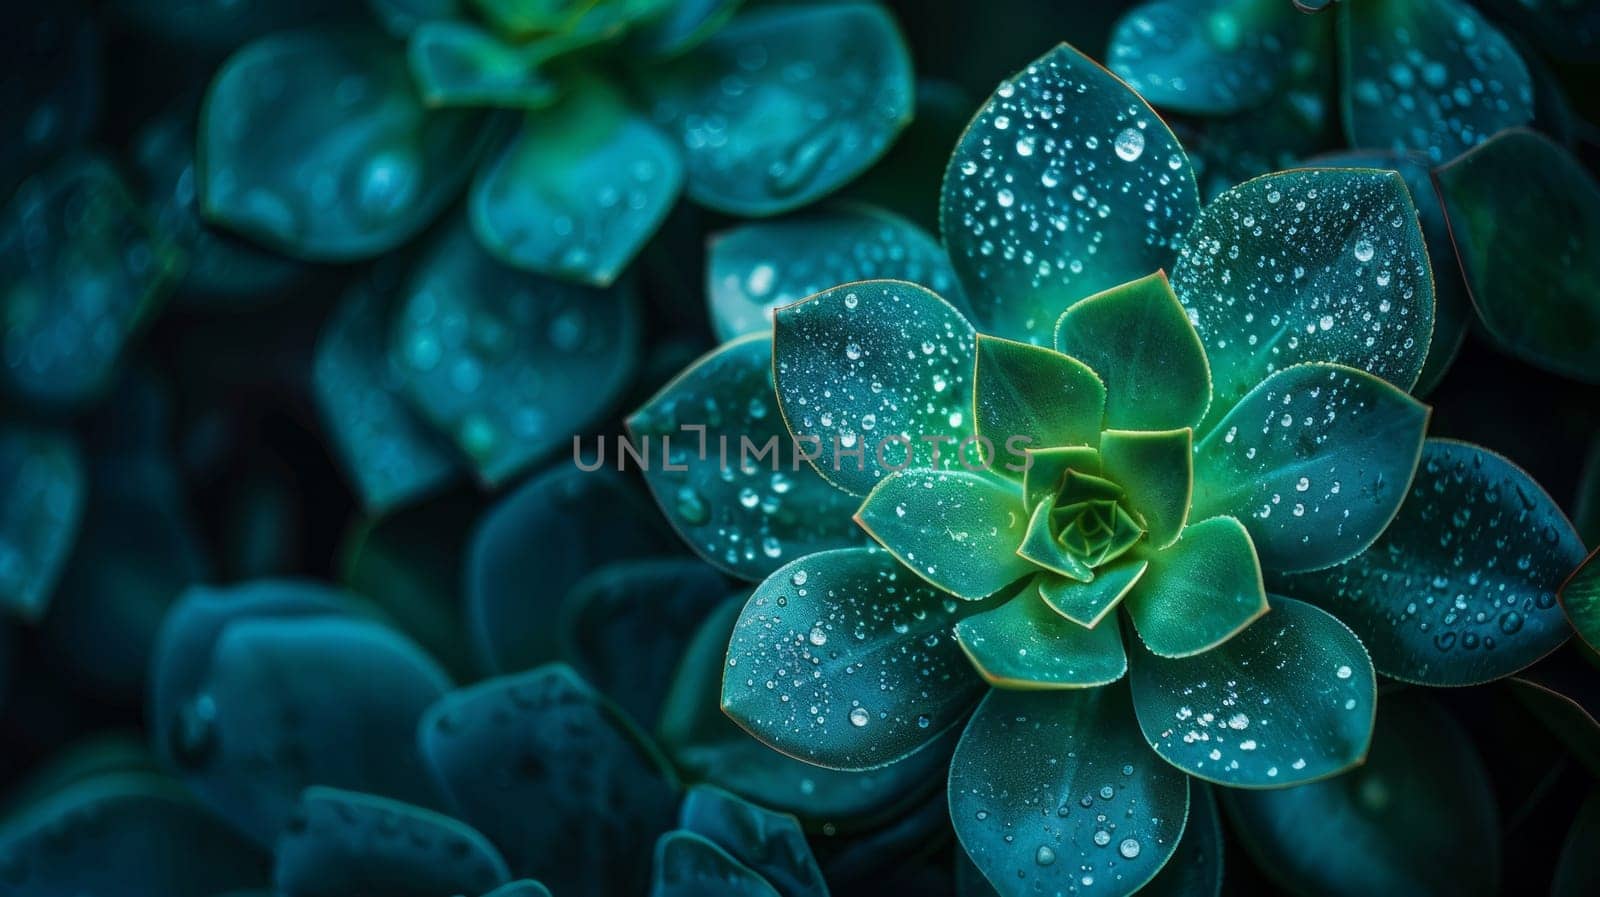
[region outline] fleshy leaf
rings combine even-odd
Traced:
[[[1600,836],[1600,790],[1591,789],[1589,796],[1581,806],[1567,837],[1553,875],[1552,897],[1579,897],[1591,890],[1600,877],[1600,859],[1595,856],[1593,845]]]
[[[431,707],[417,730],[426,763],[460,817],[469,819],[502,850],[513,874],[537,878],[558,894],[588,897],[642,891],[646,874],[642,863],[610,861],[618,857],[641,857],[659,834],[671,826],[677,799],[676,785],[664,762],[621,714],[564,665],[549,665],[513,676],[499,677],[450,694]],[[594,813],[595,796],[604,795],[606,814]]]
[[[780,897],[779,892],[761,876],[731,856],[724,849],[697,833],[677,829],[663,835],[657,843],[654,862],[654,878],[649,897]]]
[[[302,795],[295,817],[276,844],[274,882],[277,892],[285,897],[341,897],[348,894],[379,893],[401,897],[429,897],[440,894],[475,894],[495,888],[509,877],[500,852],[474,829],[454,819],[416,806],[369,795],[313,786]]]
[[[1069,469],[1096,476],[1102,473],[1098,451],[1086,445],[1045,448],[1032,448],[1024,450],[1026,469],[1023,476],[1025,501],[1028,508],[1035,508],[1039,501],[1056,496]]]
[[[1015,689],[1051,689],[1095,687],[1119,680],[1128,669],[1119,627],[1114,616],[1090,630],[1055,612],[1039,595],[1035,584],[994,609],[964,619],[955,625],[955,636],[977,670],[992,686]]]
[[[959,601],[917,580],[889,554],[871,549],[841,549],[801,558],[775,572],[755,590],[741,614],[728,649],[722,696],[724,712],[763,742],[789,755],[834,769],[869,769],[891,763],[922,747],[964,716],[983,688],[950,631],[953,623],[993,605]]]
[[[389,351],[406,392],[423,418],[449,436],[467,457],[482,482],[499,485],[558,448],[568,445],[573,435],[604,414],[631,377],[640,322],[631,287],[622,284],[602,292],[521,272],[497,262],[481,248],[467,227],[457,224],[440,235],[409,280],[390,337]]]
[[[1282,788],[1335,775],[1356,765],[1365,757],[1371,738],[1376,695],[1374,670],[1359,640],[1335,618],[1309,604],[1273,596],[1269,613],[1224,644],[1192,657],[1168,660],[1138,649],[1130,660],[1134,704],[1146,740],[1159,755],[1189,774],[1223,785],[1246,788]]]
[[[1137,93],[1084,55],[1064,43],[1001,85],[969,125],[951,157],[942,189],[941,222],[944,240],[980,327],[987,333],[1027,342],[1048,343],[1056,316],[1074,301],[1171,265],[1175,244],[1198,214],[1199,200],[1189,162],[1176,138]]]
[[[258,40],[231,57],[211,85],[201,114],[199,161],[202,208],[211,219],[294,257],[320,261],[350,261],[380,254],[410,239],[456,196],[491,132],[478,114],[455,110],[427,111],[416,94],[402,52],[387,38],[372,31],[289,31]]]
[[[1039,593],[1044,602],[1057,613],[1081,627],[1098,627],[1107,613],[1121,602],[1144,574],[1148,565],[1142,560],[1097,570],[1091,582],[1076,582],[1067,578],[1044,575],[1038,578]]]
[[[562,465],[529,480],[483,515],[471,537],[465,564],[464,601],[470,633],[482,667],[493,672],[521,671],[557,657],[559,628],[552,625],[571,590],[591,571],[620,560],[667,556],[678,550],[678,542],[635,488],[608,470],[585,471]]]
[[[1432,275],[1420,225],[1404,180],[1395,172],[1343,169],[1301,169],[1266,175],[1224,192],[1208,205],[1188,237],[1173,276],[1173,288],[1194,321],[1209,358],[1214,385],[1208,428],[1266,377],[1300,362],[1334,362],[1363,370],[1408,390],[1415,384],[1428,352],[1435,317]]]
[[[483,895],[483,897],[552,897],[549,891],[539,882],[527,879],[509,883]]]
[[[1477,755],[1466,732],[1428,698],[1415,690],[1383,698],[1369,756],[1362,766],[1336,778],[1296,788],[1253,791],[1229,789],[1222,793],[1236,832],[1259,866],[1279,882],[1300,892],[1339,897],[1380,894],[1487,896],[1498,892],[1501,841],[1489,772]]]
[[[916,283],[947,299],[959,310],[966,305],[943,247],[914,224],[890,212],[863,206],[839,204],[827,209],[806,211],[779,220],[751,223],[711,237],[707,266],[707,291],[714,332],[724,340],[771,329],[774,310],[834,286],[872,279],[893,279]]]
[[[1094,572],[1089,564],[1061,544],[1052,530],[1053,505],[1045,500],[1035,505],[1021,543],[1015,550],[1016,555],[1031,562],[1051,574],[1073,581],[1085,583],[1094,580]]]
[[[632,46],[651,56],[672,57],[692,49],[725,25],[727,21],[743,5],[743,0],[680,0],[667,5],[666,10],[634,31],[631,37]]]
[[[681,828],[695,833],[718,845],[738,861],[757,872],[785,897],[827,897],[828,888],[797,820],[792,815],[772,812],[718,788],[701,785],[690,789],[680,809],[679,822]]]
[[[111,774],[96,776],[70,786],[12,818],[0,834],[0,863],[9,892],[20,895],[115,894],[127,897],[207,897],[264,883],[268,876],[268,860],[257,847],[213,817],[168,779],[150,774]]]
[[[1591,679],[1583,669],[1558,670],[1547,667],[1505,679],[1507,689],[1593,774],[1600,774],[1600,693],[1595,690]]]
[[[23,619],[38,619],[47,607],[76,539],[85,499],[88,476],[76,445],[64,434],[12,425],[0,426],[0,482],[8,483],[0,509],[0,606]]]
[[[1519,358],[1562,375],[1600,383],[1600,261],[1584,248],[1600,242],[1600,188],[1573,156],[1546,138],[1521,129],[1502,134],[1437,170],[1435,176],[1472,301],[1484,328],[1502,348]]]
[[[1560,588],[1559,599],[1567,617],[1580,637],[1592,650],[1600,651],[1600,549],[1586,559]],[[1571,544],[1569,539],[1565,544]]]
[[[1303,65],[1304,32],[1316,26],[1283,0],[1202,0],[1198,2],[1157,1],[1139,5],[1115,24],[1108,53],[1110,69],[1126,81],[1148,101],[1165,109],[1200,115],[1229,115],[1260,105],[1290,80],[1291,73]]]
[[[1203,781],[1190,780],[1191,803],[1188,821],[1174,856],[1140,893],[1144,897],[1221,897],[1223,885],[1224,839],[1221,820],[1212,788]]]
[[[6,284],[0,303],[6,349],[0,368],[0,390],[26,402],[50,406],[76,405],[96,398],[112,384],[116,364],[133,332],[154,313],[175,264],[169,243],[149,227],[122,180],[108,163],[97,156],[69,156],[23,183],[0,212],[0,280]]]
[[[1058,351],[1083,361],[1101,377],[1106,387],[1106,427],[1131,430],[1163,430],[1198,426],[1211,400],[1211,376],[1205,352],[1195,331],[1163,272],[1103,291],[1077,303],[1063,313],[1055,325],[1054,344]]]
[[[1527,69],[1513,44],[1466,2],[1459,0],[1408,0],[1400,3],[1348,2],[1339,11],[1343,114],[1350,145],[1393,150],[1417,149],[1426,153],[1434,164],[1450,159],[1504,128],[1529,123],[1534,113],[1533,85]]]
[[[919,576],[940,589],[969,600],[986,598],[1035,569],[1033,564],[1014,552],[1029,528],[1023,513],[1020,488],[996,475],[970,472],[913,470],[894,473],[880,483],[863,502],[855,519],[868,534]]]
[[[423,103],[430,107],[496,107],[538,109],[555,101],[561,90],[540,68],[541,59],[527,48],[506,43],[495,34],[463,21],[444,20],[421,23],[410,35],[407,46],[407,61]]]
[[[1162,431],[1107,430],[1101,437],[1100,453],[1105,476],[1125,489],[1127,504],[1142,520],[1150,546],[1162,550],[1177,540],[1187,521],[1193,488],[1193,471],[1192,430],[1186,428]]]
[[[1368,547],[1394,518],[1420,457],[1429,409],[1389,384],[1363,371],[1332,364],[1299,364],[1271,375],[1241,400],[1196,447],[1192,520],[1224,514],[1238,518],[1248,529],[1264,569],[1289,572],[1318,569],[1345,561]]]
[[[1132,894],[1152,878],[1174,853],[1187,820],[1190,791],[1187,777],[1151,754],[1130,712],[1127,687],[1118,685],[1064,692],[991,691],[969,723],[952,761],[949,786],[950,812],[960,844],[995,889],[1004,897],[1063,892],[1095,885],[1094,893],[1116,897]]]
[[[1259,562],[1246,528],[1234,517],[1216,517],[1185,526],[1178,541],[1163,549],[1145,553],[1150,567],[1132,588],[1125,603],[1140,639],[1151,652],[1166,658],[1181,658],[1210,650],[1230,640],[1269,610]]]
[[[1508,23],[1516,34],[1533,42],[1541,49],[1563,62],[1589,62],[1600,47],[1600,8],[1591,3],[1562,0],[1486,0],[1485,4],[1499,19]]]
[[[391,291],[377,283],[358,283],[349,290],[329,317],[318,340],[312,374],[314,396],[333,449],[369,513],[380,514],[438,488],[455,476],[458,466],[450,445],[424,425],[400,394],[400,379],[386,351]]]
[[[727,344],[696,361],[628,419],[630,434],[653,462],[642,474],[670,523],[701,557],[732,575],[757,581],[792,559],[816,551],[862,544],[862,533],[850,518],[860,501],[825,482],[810,464],[800,459],[779,411],[773,385],[772,339],[757,333]]]
[[[1583,555],[1583,545],[1557,505],[1531,477],[1501,456],[1471,444],[1437,439],[1426,442],[1415,479],[1396,517],[1371,547],[1340,565],[1318,572],[1272,578],[1273,590],[1312,603],[1337,616],[1361,637],[1380,673],[1399,680],[1433,686],[1473,685],[1504,677],[1535,662],[1562,644],[1571,633],[1557,605],[1556,590]]]
[[[774,339],[775,380],[780,409],[798,447],[806,442],[817,455],[813,465],[823,477],[851,494],[866,495],[881,478],[895,469],[955,467],[959,442],[971,433],[975,331],[959,312],[923,287],[899,281],[869,281],[832,288],[776,312]]]
[[[404,39],[422,24],[442,20],[466,18],[469,0],[366,0],[366,4],[392,36]]]
[[[690,54],[651,70],[643,87],[651,99],[655,121],[676,135],[685,153],[688,194],[698,202],[724,213],[752,216],[776,214],[802,206],[842,186],[878,159],[911,117],[914,85],[909,56],[890,14],[873,4],[756,9],[733,20]]]
[[[979,334],[977,338],[973,385],[975,397],[974,420],[977,434],[994,444],[985,457],[997,460],[1000,448],[1009,444],[1014,437],[1026,437],[1028,446],[1038,448],[1097,444],[1106,404],[1106,385],[1084,362],[1047,348]]]
[[[656,230],[677,199],[684,173],[677,150],[659,130],[629,109],[619,92],[595,80],[571,85],[559,105],[528,115],[518,135],[473,183],[469,207],[476,235],[493,254],[515,267],[598,286],[611,284]]]

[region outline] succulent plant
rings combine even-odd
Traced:
[[[1335,776],[1362,762],[1372,738],[1376,671],[1434,685],[1486,681],[1532,663],[1569,637],[1554,590],[1583,552],[1570,523],[1523,472],[1476,446],[1423,439],[1429,410],[1411,396],[1428,354],[1434,319],[1433,279],[1417,211],[1399,174],[1368,169],[1307,169],[1267,175],[1226,191],[1202,209],[1182,146],[1134,92],[1066,45],[1001,84],[953,151],[942,197],[944,239],[971,318],[919,284],[881,279],[842,284],[775,310],[773,333],[738,337],[685,372],[631,418],[634,440],[661,439],[646,477],[674,524],[708,561],[759,583],[735,626],[724,667],[723,709],[766,745],[827,768],[870,769],[897,763],[970,716],[950,766],[950,814],[966,853],[1001,894],[1077,888],[1128,894],[1151,879],[1178,847],[1188,814],[1191,776],[1232,787],[1275,789]],[[1430,576],[1444,601],[1416,607],[1414,585]],[[754,456],[769,441],[792,450]]]
[[[360,260],[390,250],[422,229],[471,181],[468,202],[473,233],[489,252],[509,265],[591,285],[610,285],[656,229],[682,190],[707,207],[738,215],[767,215],[796,208],[840,186],[878,159],[910,117],[914,91],[908,56],[893,20],[875,4],[755,9],[735,17],[736,0],[606,0],[596,3],[477,0],[469,4],[383,0],[374,4],[387,31],[322,28],[275,33],[245,46],[228,60],[209,89],[200,124],[201,204],[208,217],[293,256],[316,260]]]

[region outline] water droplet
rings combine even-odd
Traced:
[[[849,712],[849,719],[852,724],[858,728],[866,726],[871,718],[868,711],[858,706]]]
[[[1119,846],[1119,852],[1124,858],[1131,859],[1135,858],[1139,855],[1141,848],[1140,842],[1133,838],[1127,838],[1122,841]]]
[[[1145,146],[1145,138],[1141,132],[1133,128],[1126,128],[1116,138],[1114,144],[1115,152],[1122,160],[1131,162],[1137,160],[1143,153]]]

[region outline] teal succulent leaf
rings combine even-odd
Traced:
[[[820,210],[808,210],[786,218],[747,224],[712,237],[708,251],[707,290],[713,330],[722,341],[771,329],[775,310],[837,285],[877,279],[903,280],[923,286],[961,310],[966,305],[947,255],[939,242],[905,219],[877,208],[839,203]]]
[[[525,879],[509,883],[483,895],[483,897],[551,897],[550,891],[537,881]]]
[[[460,821],[420,807],[366,794],[314,786],[304,791],[293,822],[279,836],[275,850],[274,887],[284,897],[316,897],[344,893],[439,893],[478,894],[504,884],[510,875],[498,850],[480,833]]]
[[[1269,610],[1259,562],[1247,529],[1233,517],[1215,517],[1185,526],[1176,542],[1164,548],[1146,553],[1149,568],[1129,592],[1125,604],[1141,641],[1154,654],[1168,658],[1181,658],[1209,651],[1239,634]]]
[[[714,786],[698,785],[688,791],[679,813],[679,828],[698,834],[722,848],[732,857],[760,875],[785,897],[827,897],[829,890],[797,820],[791,814],[772,812]]]
[[[1244,788],[1280,788],[1333,776],[1362,762],[1372,736],[1376,700],[1375,673],[1361,642],[1338,619],[1311,605],[1273,595],[1270,613],[1218,647],[1191,657],[1171,660],[1140,650],[1130,659],[1133,702],[1146,740],[1160,756],[1191,775],[1219,784]]]
[[[77,445],[65,434],[8,424],[0,428],[0,481],[9,484],[0,508],[0,572],[0,608],[26,620],[38,620],[45,612],[76,540],[84,506],[88,475]]]
[[[451,445],[426,426],[402,396],[400,374],[389,361],[387,336],[392,290],[385,284],[365,281],[351,288],[330,315],[317,342],[311,377],[314,398],[333,449],[369,513],[379,514],[429,493],[455,477],[459,466]]]
[[[389,353],[409,400],[427,422],[450,437],[484,483],[499,485],[569,441],[573,434],[606,413],[630,378],[639,334],[638,310],[629,284],[599,291],[514,270],[491,258],[459,222],[437,237],[409,279],[390,334]]]
[[[539,109],[552,103],[561,95],[562,87],[543,69],[544,59],[535,50],[538,44],[525,46],[508,43],[494,33],[465,21],[428,21],[413,29],[406,44],[406,60],[423,104],[431,108],[469,107],[495,107],[515,109]]]
[[[1338,11],[1344,124],[1351,146],[1425,152],[1434,164],[1449,160],[1504,128],[1527,124],[1533,117],[1533,88],[1529,73],[1514,45],[1470,5],[1462,0],[1404,0],[1400,2],[1348,2]]]
[[[1433,282],[1422,232],[1404,180],[1393,172],[1342,169],[1286,171],[1257,178],[1223,193],[1206,208],[1187,237],[1171,286],[1190,314],[1208,354],[1215,391],[1206,428],[1212,426],[1264,378],[1300,362],[1333,362],[1355,367],[1409,390],[1416,382],[1428,352],[1434,319]]]
[[[813,464],[822,477],[850,494],[865,495],[892,469],[955,467],[960,441],[972,433],[972,384],[975,332],[958,311],[925,288],[899,281],[869,281],[832,288],[776,312],[774,338],[775,385],[782,415],[797,443],[809,439],[819,454]]]
[[[1085,582],[1046,574],[1037,579],[1040,597],[1056,613],[1081,627],[1097,628],[1105,619],[1107,614],[1126,598],[1149,567],[1147,561],[1133,561],[1094,571],[1092,580]]]
[[[1088,629],[1060,614],[1040,596],[1037,582],[1025,587],[1022,593],[995,608],[963,619],[955,625],[955,637],[979,673],[993,686],[1014,689],[1052,689],[1096,687],[1119,680],[1128,668],[1117,617],[1113,616]],[[1112,577],[1097,577],[1097,583]]]
[[[248,840],[212,816],[177,784],[164,777],[145,773],[113,773],[90,777],[71,785],[8,820],[0,836],[0,855],[8,858],[8,884],[20,893],[55,894],[115,893],[132,897],[205,897],[258,885],[266,878],[268,858]]]
[[[1600,188],[1572,155],[1546,138],[1519,128],[1500,135],[1437,170],[1435,176],[1470,295],[1483,327],[1500,347],[1523,360],[1566,376],[1600,384],[1600,262],[1583,248],[1600,240]]]
[[[1106,405],[1106,388],[1097,374],[1085,363],[1051,349],[980,334],[977,338],[973,385],[975,398],[973,420],[977,435],[993,443],[984,456],[992,461],[998,460],[1000,450],[1015,437],[1025,437],[1028,445],[1039,447],[1093,445],[1098,442]]]
[[[1560,589],[1559,596],[1561,605],[1574,630],[1591,650],[1600,651],[1600,550],[1582,562]]]
[[[1193,491],[1193,431],[1186,427],[1181,429],[1152,431],[1106,430],[1100,437],[1100,459],[1104,475],[1125,490],[1127,505],[1140,520],[1150,546],[1157,550],[1165,549],[1177,541],[1187,522]]]
[[[823,767],[858,770],[884,766],[917,751],[962,718],[981,693],[982,685],[949,630],[954,623],[992,605],[959,601],[919,581],[888,554],[870,549],[839,549],[802,558],[776,571],[754,591],[742,613],[729,643],[721,706],[735,721],[773,748]]]
[[[1095,575],[1091,566],[1058,541],[1053,518],[1054,507],[1052,502],[1042,501],[1035,505],[1022,540],[1015,553],[1020,557],[1043,569],[1049,580],[1054,584],[1061,578],[1060,584],[1063,589],[1068,588],[1072,582],[1091,582]],[[1093,595],[1107,599],[1104,605],[1096,603],[1094,614],[1084,619],[1095,619],[1121,595],[1120,590],[1106,596],[1097,590]]]
[[[467,18],[468,0],[365,0],[374,15],[392,36],[403,39],[409,36],[420,26],[442,20]]]
[[[1550,55],[1563,62],[1587,62],[1593,59],[1596,49],[1600,47],[1600,8],[1588,2],[1569,3],[1564,0],[1486,0],[1484,6],[1492,11],[1498,20],[1506,22],[1515,34],[1527,39]]]
[[[666,9],[635,31],[629,44],[632,48],[647,55],[668,58],[677,56],[693,49],[725,25],[743,4],[745,0],[677,0],[666,5]]]
[[[1055,325],[1054,343],[1056,350],[1085,362],[1106,384],[1107,399],[1105,419],[1106,427],[1130,430],[1166,430],[1197,426],[1204,417],[1212,394],[1210,366],[1199,337],[1162,271],[1116,287],[1075,303],[1063,313]]]
[[[1571,633],[1557,605],[1556,591],[1583,556],[1583,545],[1558,506],[1530,476],[1503,457],[1475,445],[1432,438],[1425,443],[1416,476],[1395,519],[1370,548],[1337,566],[1311,573],[1272,577],[1273,590],[1313,603],[1340,618],[1362,638],[1380,674],[1403,681],[1436,686],[1464,686],[1490,681],[1525,668],[1564,643]]]
[[[1171,264],[1175,243],[1198,214],[1199,199],[1186,155],[1171,132],[1137,94],[1083,54],[1063,44],[1003,83],[975,117],[952,154],[942,190],[940,227],[979,326],[994,335],[1026,342],[1048,343],[1056,316],[1072,302]]]
[[[1417,210],[1432,270],[1436,299],[1432,340],[1422,369],[1412,393],[1425,395],[1438,384],[1464,342],[1473,314],[1443,208],[1433,184],[1431,167],[1419,153],[1393,154],[1351,151],[1317,156],[1306,165],[1314,167],[1342,167],[1391,170],[1399,173],[1404,180]]]
[[[586,471],[563,465],[528,480],[484,513],[472,532],[465,556],[463,595],[467,625],[481,668],[493,672],[521,671],[558,657],[560,629],[551,622],[558,618],[568,593],[591,571],[624,560],[672,555],[677,549],[676,541],[638,490],[609,470]]]
[[[175,268],[171,244],[151,228],[122,179],[105,159],[91,155],[70,155],[21,184],[0,213],[0,278],[7,284],[0,300],[0,315],[8,348],[0,372],[0,391],[28,403],[57,408],[87,403],[109,388],[124,347],[138,327],[154,313]]]
[[[758,581],[789,561],[812,552],[862,544],[862,535],[849,518],[859,502],[826,482],[812,466],[796,459],[774,393],[771,337],[755,333],[719,347],[684,371],[628,419],[630,433],[652,456],[653,464],[642,474],[669,521],[689,545],[708,562],[734,576]]]
[[[1388,695],[1382,700],[1370,753],[1362,767],[1322,782],[1278,790],[1224,790],[1224,804],[1244,847],[1273,880],[1298,892],[1343,897],[1377,894],[1484,896],[1499,892],[1501,841],[1490,776],[1466,732],[1430,699],[1415,690]]]
[[[664,834],[656,844],[653,881],[649,897],[781,897],[780,892],[753,870],[736,860],[724,849],[703,836],[689,831],[677,830]]]
[[[1600,877],[1600,864],[1591,846],[1600,838],[1600,790],[1592,790],[1581,806],[1568,834],[1555,869],[1552,885],[1552,897],[1582,897]]]
[[[1183,835],[1172,858],[1140,893],[1144,897],[1222,897],[1224,861],[1224,840],[1222,824],[1213,789],[1202,781],[1190,780],[1190,812]]]
[[[1246,396],[1196,445],[1193,520],[1224,514],[1238,518],[1247,528],[1265,570],[1290,572],[1319,569],[1346,561],[1371,545],[1397,513],[1420,457],[1429,409],[1391,385],[1364,371],[1333,364],[1309,363],[1285,368],[1267,378]]]
[[[772,215],[798,208],[833,191],[877,161],[911,117],[915,86],[908,54],[890,14],[873,4],[843,4],[759,9],[733,19],[692,52],[651,71],[641,87],[649,97],[655,121],[676,136],[684,151],[688,194],[699,203],[729,214]]]
[[[721,697],[729,643],[745,601],[732,600],[706,619],[686,649],[662,709],[657,734],[660,745],[687,779],[708,782],[768,808],[797,815],[810,830],[833,826],[839,832],[857,831],[903,812],[909,801],[921,798],[945,770],[960,729],[952,727],[925,747],[889,765],[866,771],[845,771],[820,767],[774,750],[741,729],[722,710]]]
[[[862,503],[856,517],[861,527],[906,567],[937,588],[969,601],[992,595],[1036,569],[1034,563],[1015,551],[1028,532],[1029,522],[1023,515],[1021,491],[1016,484],[996,475],[962,470],[941,471],[911,470],[892,473],[878,484]]]
[[[389,251],[414,236],[458,194],[492,132],[481,115],[458,110],[428,110],[418,98],[402,51],[383,35],[366,31],[317,30],[279,33],[255,42],[231,57],[211,84],[201,113],[198,157],[202,209],[209,219],[296,258],[318,261],[356,261]]]
[[[1124,79],[1150,103],[1172,111],[1202,115],[1226,115],[1245,111],[1266,101],[1289,81],[1294,70],[1309,66],[1306,33],[1320,25],[1306,18],[1285,0],[1204,0],[1194,3],[1160,0],[1139,5],[1116,23],[1108,50],[1109,68]]]
[[[1035,509],[1040,501],[1057,495],[1069,470],[1098,476],[1102,471],[1098,449],[1085,446],[1061,446],[1046,448],[1029,448],[1025,450],[1025,470],[1023,474],[1024,500],[1027,508]]]
[[[1063,692],[991,691],[969,722],[949,771],[950,814],[961,846],[1000,895],[1014,897],[1094,886],[1097,893],[1118,897],[1134,893],[1154,876],[1175,852],[1188,815],[1190,791],[1188,777],[1158,760],[1150,751],[1130,712],[1127,687],[1112,686]]]
[[[536,878],[559,894],[587,897],[642,891],[647,875],[641,863],[607,862],[619,856],[643,856],[659,834],[671,826],[678,798],[676,782],[668,766],[623,714],[563,665],[553,664],[515,675],[496,678],[450,693],[429,709],[416,730],[428,768],[459,816],[470,819],[502,851],[513,874]],[[593,813],[595,789],[607,795],[607,814]]]

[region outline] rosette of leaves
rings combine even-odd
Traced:
[[[754,9],[735,16],[738,0],[442,0],[379,0],[374,4],[385,29],[324,28],[274,33],[231,55],[211,85],[199,130],[201,204],[209,218],[290,255],[310,260],[343,261],[377,256],[414,236],[466,187],[473,231],[486,250],[511,266],[592,285],[610,284],[657,228],[681,191],[711,209],[739,215],[768,215],[798,207],[844,184],[882,155],[912,113],[913,85],[908,55],[893,20],[876,5],[848,4]]]
[[[1400,175],[1371,169],[1307,169],[1267,175],[1226,191],[1202,209],[1187,155],[1167,127],[1127,85],[1065,45],[1001,84],[954,148],[942,191],[942,235],[971,317],[922,286],[892,279],[844,283],[777,310],[773,332],[739,337],[688,369],[630,420],[635,439],[669,437],[646,476],[672,523],[706,559],[735,575],[762,579],[737,621],[723,668],[723,709],[748,732],[781,752],[833,769],[892,768],[967,719],[950,768],[949,805],[961,846],[1002,895],[1086,888],[1129,894],[1156,876],[1185,835],[1193,777],[1234,788],[1277,789],[1340,775],[1364,761],[1373,735],[1376,672],[1438,686],[1488,681],[1531,664],[1570,637],[1554,591],[1583,553],[1569,522],[1527,475],[1485,449],[1424,438],[1429,409],[1411,397],[1427,358],[1435,318],[1433,279],[1418,215]],[[1337,818],[1333,789],[1293,810]],[[718,446],[789,444],[776,460]],[[1402,860],[1376,874],[1402,876]]]

